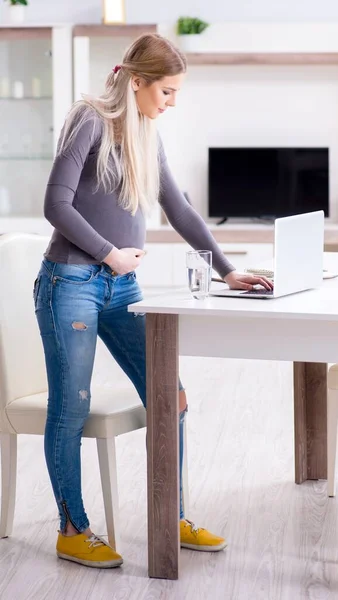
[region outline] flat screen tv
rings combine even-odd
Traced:
[[[320,210],[324,211],[325,216],[329,216],[329,148],[264,148],[213,147],[209,149],[208,174],[208,200],[209,216],[224,219],[231,217],[250,218],[273,218]]]

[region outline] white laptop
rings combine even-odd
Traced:
[[[280,297],[318,287],[322,284],[323,276],[324,241],[324,211],[314,212],[276,219],[274,233],[274,262],[273,266],[274,278],[274,291],[268,291],[257,285],[252,291],[222,289],[210,292],[211,296],[254,298],[262,298],[266,299]]]

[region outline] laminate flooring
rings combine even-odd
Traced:
[[[338,599],[338,500],[326,497],[326,481],[316,481],[297,486],[294,481],[292,367],[290,363],[192,358],[180,360],[181,377],[187,391],[189,406],[187,426],[190,500],[189,520],[228,538],[228,549],[219,553],[200,553],[182,549],[179,581],[151,580],[147,575],[146,472],[145,429],[117,438],[117,457],[122,539],[120,551],[125,559],[121,569],[95,570],[57,559],[55,552],[58,523],[56,509],[44,461],[42,437],[19,435],[17,496],[14,529],[11,537],[0,541],[0,596],[1,600],[248,600],[317,600]],[[84,502],[94,531],[98,534],[106,534],[95,440],[83,440],[82,453]],[[99,347],[94,379],[103,383],[121,375],[103,348]]]

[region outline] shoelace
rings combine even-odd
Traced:
[[[192,522],[187,519],[185,519],[186,523],[185,527],[190,526],[192,532],[197,534],[200,530],[203,530],[200,528],[196,527],[196,525]]]
[[[94,547],[98,547],[102,545],[108,545],[101,537],[94,534],[93,534],[84,541],[88,543],[89,543],[89,548]]]

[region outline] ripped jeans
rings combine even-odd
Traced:
[[[34,288],[35,310],[44,348],[48,382],[48,407],[44,442],[46,461],[60,517],[60,531],[65,531],[67,520],[81,533],[90,526],[84,507],[81,488],[81,472],[80,451],[83,428],[90,411],[90,388],[97,338],[98,334],[112,355],[133,383],[144,405],[146,406],[145,317],[128,313],[127,306],[143,299],[134,271],[123,276],[114,275],[109,267],[102,265],[81,265],[58,263],[43,260]],[[183,436],[185,410],[180,415],[180,518],[184,518],[182,491]],[[179,381],[179,390],[183,388]]]

